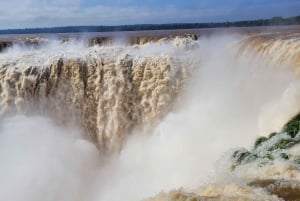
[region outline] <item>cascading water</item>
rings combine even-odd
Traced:
[[[183,51],[173,54],[183,54],[178,58],[173,58],[167,54],[151,52],[153,47],[143,48],[124,47],[118,46],[95,47],[89,48],[67,44],[54,46],[49,52],[48,48],[23,51],[17,53],[13,51],[4,54],[1,63],[1,114],[5,115],[17,112],[33,113],[33,111],[53,116],[63,122],[79,122],[87,131],[100,147],[106,150],[117,150],[124,135],[130,132],[133,127],[142,123],[146,124],[156,121],[162,117],[164,113],[170,109],[172,102],[176,97],[180,90],[188,71],[189,62]],[[63,48],[67,48],[66,52]]]
[[[276,162],[278,171],[270,171],[266,165],[254,176],[255,166],[248,165],[231,170],[231,153],[226,153],[229,149],[239,146],[250,147],[256,137],[278,131],[291,118],[299,112],[299,85],[297,76],[289,69],[296,69],[299,55],[299,44],[294,42],[284,42],[281,49],[272,47],[283,40],[281,34],[269,40],[266,36],[249,37],[242,35],[201,36],[197,41],[190,37],[160,40],[139,45],[121,45],[112,43],[104,45],[88,47],[78,41],[63,43],[51,42],[39,47],[30,48],[13,46],[0,53],[0,108],[1,112],[0,135],[0,199],[17,201],[54,200],[70,201],[83,200],[117,200],[142,200],[155,195],[162,191],[183,188],[166,194],[162,193],[149,200],[281,200],[275,192],[248,184],[263,179],[274,179],[289,167]],[[290,168],[292,176],[282,175],[287,182],[292,178],[298,181],[299,170]],[[298,34],[286,35],[286,40],[298,41]],[[282,59],[273,59],[272,55],[281,55]],[[264,47],[264,52],[259,51]]]

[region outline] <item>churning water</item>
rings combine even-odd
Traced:
[[[251,147],[255,138],[280,130],[283,125],[300,110],[300,84],[297,78],[297,66],[299,66],[299,35],[283,38],[258,38],[232,34],[201,37],[196,41],[188,37],[181,37],[137,45],[129,45],[116,43],[89,47],[77,41],[63,43],[52,41],[38,48],[14,47],[0,53],[0,200],[25,201],[83,201],[130,201],[144,200],[163,191],[184,188],[180,191],[194,192],[204,199],[227,200],[279,200],[279,198],[259,188],[247,186],[247,180],[252,175],[247,171],[234,175],[228,166],[229,162],[228,150],[237,147]],[[263,178],[267,173],[270,178],[274,172],[265,170],[257,173],[256,177]],[[181,200],[172,194],[169,198],[158,197],[153,200]],[[194,195],[187,194],[180,199],[185,200]]]

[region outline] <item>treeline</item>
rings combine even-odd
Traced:
[[[182,29],[187,29],[206,28],[229,27],[240,27],[263,26],[268,26],[291,25],[300,25],[300,15],[295,17],[284,18],[282,17],[274,17],[270,19],[263,19],[244,21],[229,22],[211,23],[183,23],[161,24],[147,24],[131,25],[109,26],[70,26],[64,27],[42,28],[36,28],[16,29],[0,30],[0,34],[26,34],[49,33],[67,33],[90,32],[103,32],[126,31],[152,30],[159,30]]]

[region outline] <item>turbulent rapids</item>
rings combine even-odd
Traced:
[[[168,36],[134,37],[123,39],[99,37],[86,39],[70,38],[53,39],[40,37],[6,39],[0,43],[0,162],[0,197],[6,200],[22,201],[53,200],[71,201],[82,200],[94,201],[115,200],[209,200],[300,200],[300,116],[300,84],[299,80],[300,50],[300,33],[298,28],[246,32],[185,34]]]

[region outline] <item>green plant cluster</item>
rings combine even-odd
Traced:
[[[246,149],[240,149],[235,151],[232,156],[232,169],[235,169],[237,166],[249,163],[254,161],[258,161],[258,165],[263,165],[271,163],[275,159],[279,158],[283,160],[290,160],[296,164],[300,164],[300,156],[292,156],[288,153],[288,149],[289,149],[298,144],[300,144],[300,133],[299,135],[300,127],[300,113],[285,124],[280,132],[276,133],[272,133],[267,137],[263,137],[265,136],[260,137],[255,141],[253,149],[250,152]]]

